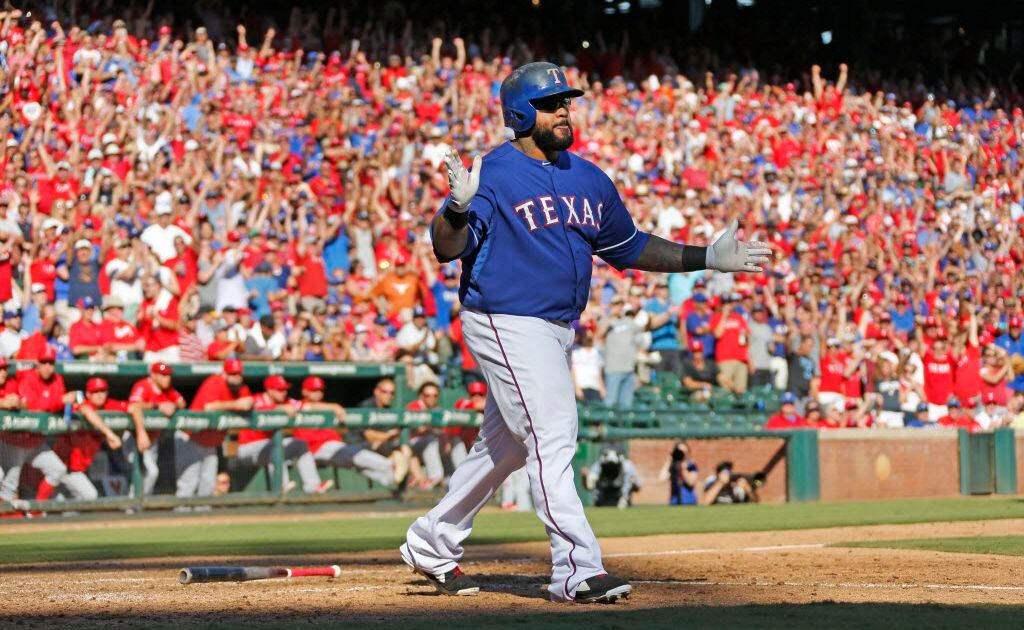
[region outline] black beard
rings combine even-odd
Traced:
[[[562,139],[555,135],[553,128],[541,129],[535,129],[532,137],[536,146],[542,151],[562,151],[567,149],[572,146],[574,139],[573,129],[570,123],[568,126],[569,133],[567,138]]]

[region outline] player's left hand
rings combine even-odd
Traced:
[[[475,195],[479,186],[480,176],[482,168],[482,159],[479,155],[474,159],[472,172],[467,171],[457,151],[452,147],[446,156],[446,160],[450,190],[449,206],[456,212],[467,212],[470,202]]]
[[[769,262],[772,251],[770,246],[766,243],[756,241],[744,242],[736,240],[735,233],[738,227],[738,221],[734,220],[725,231],[712,245],[707,248],[706,259],[706,268],[724,272],[744,272],[759,273],[763,271],[763,265]]]

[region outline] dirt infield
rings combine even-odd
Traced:
[[[389,621],[464,613],[510,614],[593,611],[593,607],[547,603],[541,596],[548,569],[546,544],[469,546],[463,569],[478,577],[484,592],[473,598],[440,598],[425,581],[410,573],[392,552],[268,559],[208,558],[11,566],[0,569],[0,626],[39,627],[58,621],[62,626],[109,627],[114,623],[152,626],[198,623],[231,625],[254,622],[283,624],[349,621]],[[659,536],[602,540],[608,569],[632,580],[637,587],[631,599],[614,607],[618,611],[689,606],[829,602],[871,602],[948,604],[1024,604],[1024,560],[1017,557],[859,548],[826,548],[836,542],[889,539],[1018,534],[1024,530],[1024,520],[989,521],[731,534]],[[340,564],[345,572],[340,579],[317,578],[182,586],[177,581],[177,568],[192,564],[226,564]]]

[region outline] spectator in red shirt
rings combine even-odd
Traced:
[[[322,494],[333,486],[333,480],[321,481],[316,462],[305,441],[286,436],[283,441],[284,455],[286,459],[293,460],[305,493]],[[294,485],[288,478],[288,470],[274,471],[270,460],[272,441],[272,431],[252,429],[244,429],[239,432],[238,461],[254,466],[270,466],[270,474],[283,474],[284,488],[286,492]],[[256,394],[253,398],[253,412],[281,411],[291,415],[302,409],[302,402],[288,396],[289,383],[281,375],[270,375],[264,381],[264,392]]]
[[[323,238],[324,232],[320,231],[321,236],[313,235],[307,236],[298,243],[296,251],[297,257],[296,265],[293,269],[291,277],[296,279],[298,293],[303,310],[310,312],[325,308],[328,289],[327,273],[323,256]]]
[[[955,397],[951,397],[947,403],[948,413],[938,420],[938,424],[945,427],[961,428],[965,428],[972,433],[983,429],[973,418],[973,404],[969,412],[963,409],[960,400]]]
[[[111,295],[104,299],[103,310],[104,317],[100,325],[100,335],[102,343],[107,353],[118,361],[127,359],[130,353],[143,353],[145,346],[145,342],[132,324],[124,320],[124,306],[121,298]]]
[[[723,298],[722,308],[713,315],[709,325],[716,339],[715,348],[715,356],[718,372],[717,383],[737,394],[746,393],[751,368],[748,349],[749,337],[749,327],[745,318],[733,310],[733,295],[727,299]]]
[[[820,369],[820,379],[818,391],[818,402],[827,410],[833,408],[842,408],[845,402],[845,384],[847,377],[847,358],[843,352],[839,350],[839,338],[831,337],[826,340],[826,350],[822,355],[819,361]]]
[[[218,470],[217,448],[222,444],[226,432],[209,429],[196,432],[180,430],[175,432],[176,497],[213,496]],[[200,386],[190,407],[194,411],[231,412],[243,413],[250,411],[253,405],[253,397],[248,387],[243,383],[243,365],[238,359],[229,359],[223,362],[222,373],[208,376]]]
[[[145,340],[145,351],[143,359],[147,362],[159,362],[172,363],[180,361],[180,351],[178,333],[180,325],[178,299],[163,287],[158,277],[149,275],[143,282],[143,292],[144,298],[139,310],[138,327],[139,334]]]
[[[115,400],[109,397],[109,386],[103,378],[95,377],[87,381],[85,389],[85,400],[73,409],[86,421],[90,428],[63,434],[55,441],[53,449],[67,466],[70,475],[77,475],[83,478],[83,484],[92,485],[85,474],[104,441],[111,450],[121,449],[122,441],[105,423],[98,411],[118,412],[127,413],[127,402]],[[93,497],[98,496],[93,487]]]
[[[945,337],[938,337],[933,340],[931,347],[925,354],[923,358],[924,372],[924,389],[929,409],[929,421],[935,422],[948,414],[946,403],[953,394],[954,376],[956,367],[954,359],[948,352],[947,341]]]
[[[167,363],[158,362],[151,365],[149,376],[135,383],[130,393],[128,411],[133,421],[135,433],[126,432],[122,440],[129,462],[133,461],[137,451],[141,454],[143,467],[143,491],[145,495],[152,494],[159,475],[159,471],[157,459],[160,431],[146,431],[144,424],[144,411],[155,410],[169,419],[177,410],[186,408],[185,400],[179,392],[172,387],[173,370]]]
[[[365,444],[348,444],[344,441],[342,431],[332,428],[295,429],[293,435],[294,439],[305,441],[318,464],[352,469],[387,488],[400,487],[407,474],[407,470],[396,470],[391,460],[384,456],[367,448]],[[326,411],[334,414],[337,422],[341,423],[345,415],[344,407],[335,403],[324,402],[325,381],[317,376],[308,376],[302,383],[302,410]]]
[[[113,358],[107,354],[103,341],[101,324],[95,322],[96,310],[93,298],[87,296],[80,299],[77,305],[81,313],[81,318],[71,325],[69,332],[70,348],[76,359],[83,360],[108,360]]]
[[[770,417],[765,426],[765,430],[781,430],[807,428],[816,428],[816,426],[801,416],[796,411],[796,396],[790,392],[786,392],[780,398],[780,411]]]

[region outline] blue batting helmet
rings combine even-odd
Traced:
[[[565,95],[571,97],[583,96],[584,91],[570,87],[564,73],[559,66],[548,62],[533,62],[518,67],[503,80],[500,90],[500,98],[505,126],[518,133],[523,133],[532,129],[536,121],[536,110],[531,101],[555,95]]]

